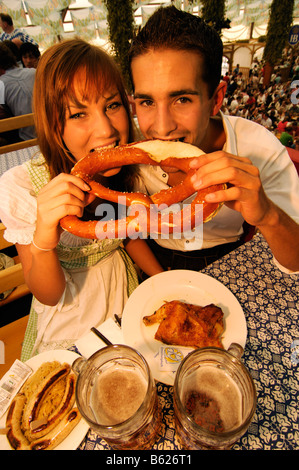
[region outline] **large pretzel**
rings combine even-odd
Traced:
[[[186,143],[170,141],[151,140],[121,146],[113,148],[103,148],[90,153],[75,164],[71,173],[83,179],[91,188],[91,193],[105,200],[123,204],[140,208],[139,216],[131,215],[119,220],[99,221],[94,220],[84,221],[75,216],[66,216],[60,222],[62,228],[78,236],[91,239],[100,238],[124,238],[128,236],[128,232],[146,232],[150,235],[179,231],[183,232],[185,226],[194,228],[198,220],[205,222],[213,217],[220,207],[218,203],[207,203],[204,199],[208,193],[223,189],[224,185],[215,185],[203,190],[199,190],[186,211],[186,208],[176,214],[162,212],[156,209],[178,203],[186,199],[194,193],[194,189],[190,179],[196,170],[188,168],[191,158],[203,155],[202,151],[196,147]],[[123,193],[107,188],[93,179],[96,174],[106,170],[132,164],[143,164],[176,168],[186,173],[186,178],[177,185],[149,196],[142,193]]]

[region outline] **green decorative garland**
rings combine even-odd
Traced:
[[[133,11],[134,0],[104,0],[108,12],[107,17],[109,28],[109,37],[115,58],[116,61],[120,67],[124,79],[129,93],[132,91],[132,87],[130,79],[128,64],[128,53],[130,46],[130,42],[132,39],[135,26]]]
[[[221,34],[221,30],[226,28],[230,28],[230,19],[225,18],[226,8],[226,0],[201,0],[202,6],[201,14],[203,19],[209,24],[214,27],[219,34]]]
[[[279,62],[282,57],[283,50],[286,45],[293,19],[294,0],[273,0],[271,5],[266,39],[266,43],[263,56],[263,59],[272,67],[279,63]]]

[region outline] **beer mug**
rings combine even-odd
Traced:
[[[243,349],[238,344],[232,344],[228,351],[213,347],[208,347],[196,350],[186,356],[177,370],[174,386],[174,406],[176,433],[184,449],[228,449],[245,433],[254,415],[256,407],[256,391],[252,378],[240,359]]]
[[[147,362],[142,355],[135,350],[125,345],[110,345],[96,352],[87,360],[83,358],[77,358],[73,365],[73,369],[78,375],[76,390],[76,400],[79,411],[90,427],[114,449],[122,450],[145,449],[151,448],[155,441],[161,425],[161,412],[158,400],[156,386]]]

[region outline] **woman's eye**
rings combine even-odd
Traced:
[[[116,102],[113,102],[107,105],[107,110],[110,111],[108,110],[113,110],[117,109],[122,106],[122,103],[118,101],[114,101]]]
[[[74,113],[69,116],[69,119],[77,119],[81,118],[85,116],[85,113],[81,112],[76,112],[78,113]]]

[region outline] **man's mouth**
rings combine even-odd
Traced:
[[[185,140],[185,137],[179,137],[181,138],[169,139],[155,138],[151,140],[162,140],[168,142],[166,141],[173,142],[183,142],[184,144]]]

